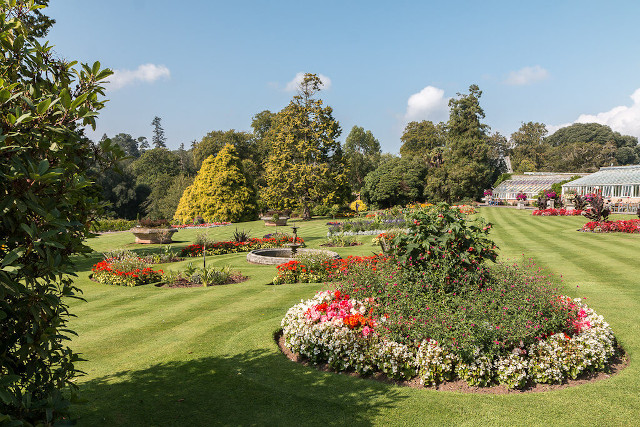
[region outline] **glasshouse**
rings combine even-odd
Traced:
[[[540,191],[551,188],[551,185],[565,181],[577,175],[583,175],[585,174],[567,173],[543,172],[526,172],[522,175],[514,175],[509,179],[504,181],[494,188],[492,194],[492,202],[511,203],[515,203],[517,195],[521,193],[525,194],[528,200],[537,196]]]
[[[562,185],[562,195],[579,194],[583,195],[591,193],[596,193],[601,194],[603,198],[609,199],[613,203],[619,203],[626,202],[635,203],[640,202],[640,165],[633,165],[629,166],[603,167],[597,172]]]

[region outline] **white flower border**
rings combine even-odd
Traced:
[[[422,384],[433,385],[458,378],[473,386],[485,386],[496,383],[505,385],[510,388],[522,388],[530,380],[536,383],[559,383],[568,378],[574,379],[584,371],[604,370],[615,353],[616,341],[608,323],[579,299],[573,299],[574,303],[586,312],[585,320],[591,325],[569,339],[561,332],[528,347],[525,356],[513,353],[507,356],[491,360],[477,352],[475,362],[468,364],[460,362],[456,355],[441,347],[434,341],[425,340],[416,348],[395,342],[382,340],[374,334],[364,337],[360,330],[328,322],[316,323],[308,319],[305,314],[312,306],[333,300],[333,292],[323,291],[307,301],[303,301],[289,309],[281,323],[285,344],[290,350],[307,358],[314,364],[325,362],[336,371],[351,370],[364,374],[382,371],[391,378],[407,380],[418,376]]]

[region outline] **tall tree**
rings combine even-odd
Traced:
[[[375,138],[370,130],[365,131],[363,127],[354,126],[345,140],[344,155],[349,168],[349,182],[353,192],[359,192],[363,185],[365,176],[370,172],[376,169],[379,163],[381,154],[381,149],[379,141]]]
[[[153,126],[153,130],[152,143],[155,148],[166,148],[166,138],[164,132],[164,130],[161,125],[161,117],[155,116],[151,124]]]
[[[535,170],[539,170],[543,165],[545,154],[550,145],[544,140],[548,132],[545,124],[536,122],[529,122],[522,124],[518,131],[512,133],[509,142],[510,147],[509,152],[512,166],[515,171],[524,172],[524,169],[531,171],[531,164]],[[526,164],[521,165],[524,160]]]
[[[91,166],[98,164],[108,166],[115,161],[112,155],[117,151],[108,139],[96,146],[82,134],[84,125],[94,128],[97,112],[104,107],[102,81],[112,73],[108,70],[102,70],[98,62],[73,68],[74,63],[54,58],[48,44],[37,41],[39,19],[33,4],[23,1],[15,2],[1,1],[0,6],[0,38],[2,60],[0,65],[0,222],[0,420],[6,425],[52,425],[67,414],[69,403],[67,389],[73,386],[78,356],[67,346],[72,332],[68,328],[70,298],[76,298],[81,291],[73,285],[74,257],[91,251],[84,243],[90,235],[90,227],[96,214],[100,213],[99,190],[92,182]]]
[[[488,136],[489,127],[481,121],[485,116],[484,112],[479,103],[482,93],[476,85],[470,85],[468,94],[458,94],[458,97],[450,100],[450,117],[446,127],[447,131],[446,144],[443,153],[443,162],[441,166],[430,169],[426,182],[425,194],[430,200],[437,201],[442,200],[450,202],[472,199],[478,199],[482,194],[483,189],[488,188],[505,169],[501,154],[504,138],[499,135]]]
[[[343,202],[349,194],[348,182],[345,171],[345,165],[340,144],[337,140],[341,132],[339,124],[333,117],[331,106],[323,107],[323,101],[313,97],[321,88],[322,83],[318,75],[306,73],[297,93],[288,106],[278,113],[268,133],[269,146],[269,155],[265,169],[265,185],[262,189],[262,200],[268,208],[300,208],[305,219],[311,218],[311,205],[318,204],[331,205]]]
[[[400,155],[405,158],[418,158],[426,165],[437,166],[442,163],[442,156],[443,148],[446,143],[446,129],[444,123],[435,124],[430,121],[424,120],[419,122],[413,121],[407,124],[401,137],[402,145],[400,148]]]

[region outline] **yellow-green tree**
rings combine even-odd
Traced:
[[[180,199],[174,218],[183,223],[191,220],[200,215],[206,222],[219,221],[239,222],[253,219],[256,213],[255,193],[245,178],[241,161],[233,145],[227,144],[219,152],[216,157],[210,156],[205,160],[192,185],[187,188]]]
[[[321,99],[313,99],[313,95],[321,89],[322,83],[317,75],[307,73],[299,87],[299,92],[287,106],[275,116],[267,135],[269,154],[265,167],[265,185],[261,190],[261,198],[267,208],[284,209],[301,209],[304,218],[310,218],[310,208],[316,204],[331,205],[344,202],[350,194],[340,142],[335,139],[342,133],[339,124],[332,116],[332,108],[328,106],[324,107]]]

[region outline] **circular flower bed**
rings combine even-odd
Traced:
[[[553,281],[532,266],[507,265],[500,263],[486,267],[497,258],[496,246],[487,236],[492,227],[481,220],[472,221],[465,215],[445,204],[412,213],[408,218],[409,233],[394,235],[385,257],[374,264],[358,263],[342,272],[335,291],[325,291],[291,308],[282,321],[284,343],[288,349],[305,357],[314,363],[326,363],[335,370],[350,370],[365,374],[381,372],[392,378],[407,380],[417,377],[423,384],[435,384],[456,379],[465,381],[472,386],[504,385],[510,388],[521,388],[534,383],[558,383],[586,372],[604,369],[615,354],[615,338],[607,323],[580,300],[561,296]]]
[[[510,388],[521,388],[530,383],[558,383],[568,378],[575,378],[583,372],[604,369],[615,352],[615,337],[605,320],[580,300],[563,297],[558,300],[577,311],[577,316],[572,322],[575,332],[573,336],[563,333],[552,334],[525,348],[502,355],[489,357],[477,351],[471,360],[465,360],[453,351],[450,345],[445,345],[427,337],[410,344],[401,343],[382,338],[378,332],[390,320],[384,316],[376,318],[373,314],[376,301],[372,298],[361,301],[337,291],[322,291],[311,299],[297,304],[287,312],[282,322],[285,344],[290,350],[307,358],[313,363],[327,363],[332,368],[339,371],[349,370],[364,374],[383,371],[389,378],[402,379],[419,377],[421,384],[432,385],[459,378],[476,387],[502,383]]]

